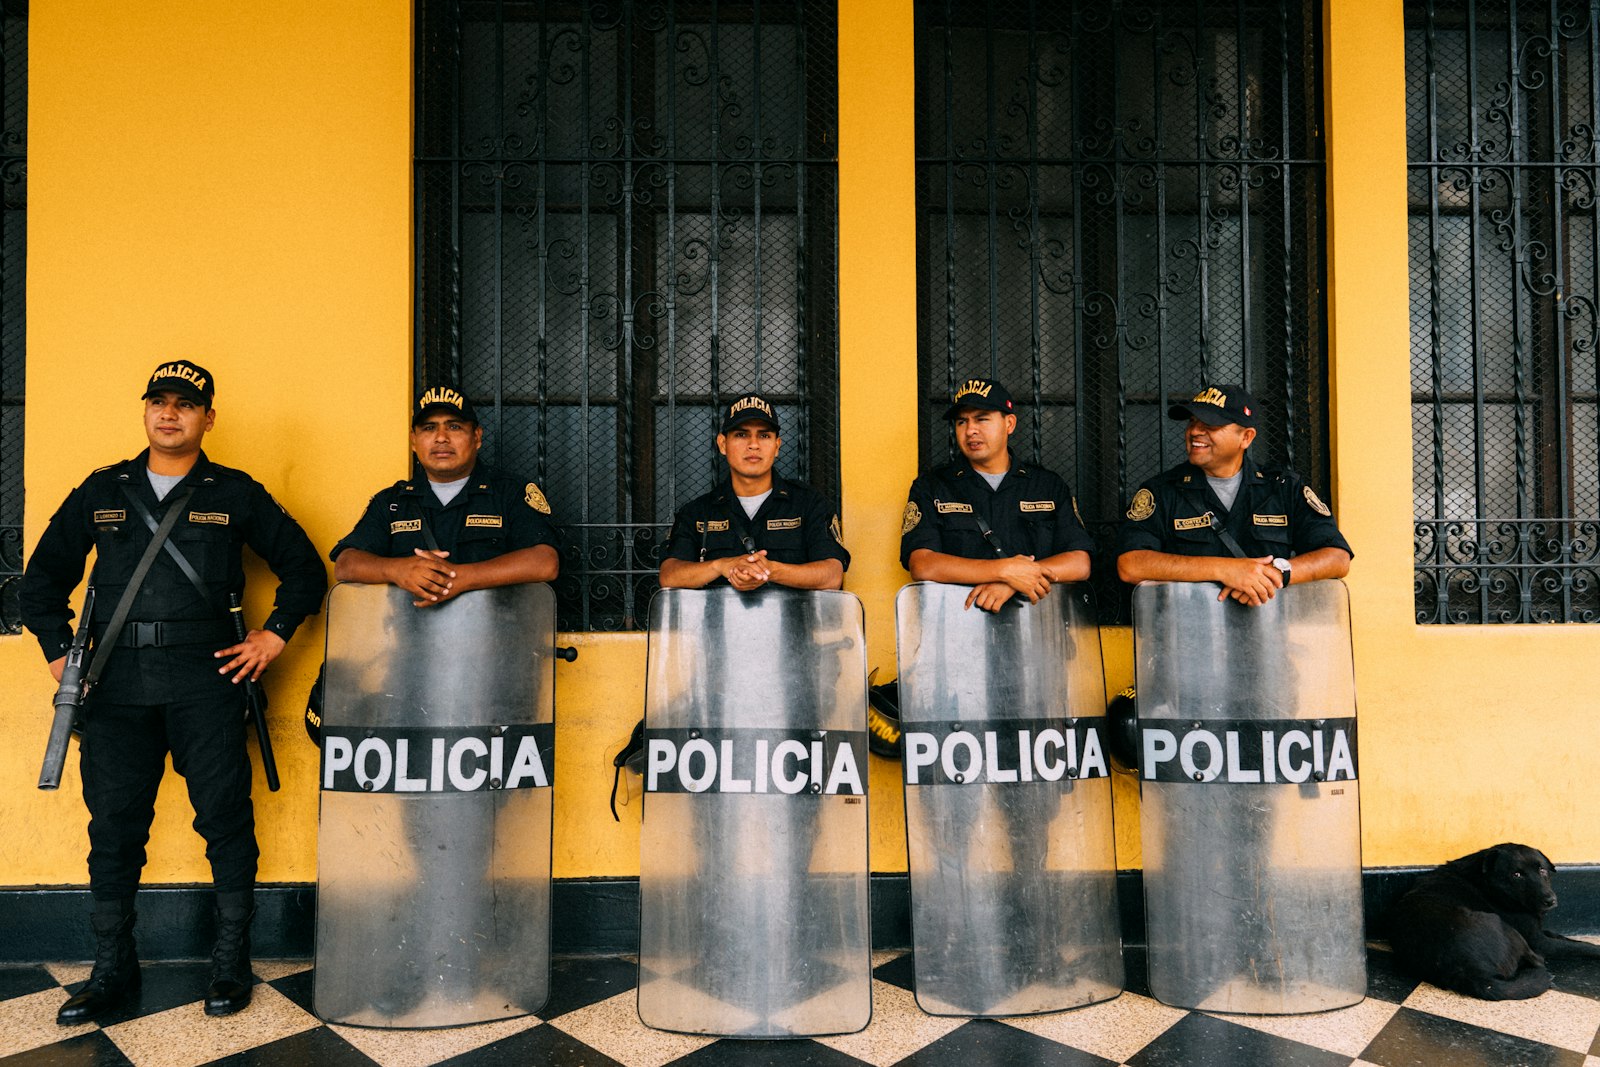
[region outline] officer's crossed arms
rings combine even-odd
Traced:
[[[1218,582],[1222,587],[1218,599],[1232,598],[1247,606],[1261,606],[1288,584],[1346,576],[1353,556],[1324,503],[1291,471],[1257,468],[1246,453],[1256,436],[1256,403],[1241,387],[1225,386],[1202,390],[1192,401],[1169,407],[1168,418],[1187,421],[1184,437],[1188,460],[1144,484],[1132,500],[1119,538],[1118,575],[1124,582],[1159,581]],[[1238,557],[1229,551],[1228,538],[1245,554]]]
[[[841,589],[850,554],[843,547],[838,517],[820,495],[808,487],[776,476],[773,469],[782,444],[776,407],[760,394],[748,394],[729,404],[715,446],[728,464],[729,479],[678,510],[662,559],[658,581],[663,588],[702,588],[722,580],[743,593],[770,583],[798,589]]]
[[[1048,594],[1053,583],[1081,581],[1089,576],[1091,539],[1080,523],[1069,489],[1059,477],[1044,469],[1017,464],[1008,447],[1018,422],[1013,403],[1003,385],[986,379],[971,379],[957,390],[945,417],[952,422],[964,460],[923,475],[913,484],[903,520],[902,559],[914,580],[973,586],[964,605],[994,612],[1019,593],[1035,603]]]
[[[375,495],[355,529],[333,549],[336,580],[395,585],[413,595],[416,608],[434,606],[472,590],[555,579],[560,568],[547,502],[535,483],[521,484],[477,462],[484,433],[469,399],[449,387],[433,387],[418,397],[410,433],[410,445],[427,480],[401,482]],[[427,545],[430,534],[438,547]]]

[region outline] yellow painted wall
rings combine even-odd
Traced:
[[[251,0],[237,4],[176,0],[159,6],[56,0],[34,6],[31,20],[26,547],[31,548],[55,504],[91,469],[142,448],[137,397],[148,369],[164,356],[191,355],[217,373],[219,421],[208,451],[265,481],[324,547],[346,531],[371,491],[406,470],[401,412],[410,387],[410,9],[398,0]],[[1600,627],[1419,627],[1412,622],[1410,441],[1402,38],[1399,0],[1326,0],[1333,502],[1359,555],[1351,579],[1362,731],[1365,860],[1370,866],[1432,862],[1508,837],[1536,842],[1560,862],[1600,861],[1600,777],[1585,773],[1600,718],[1583,666],[1600,658]],[[893,672],[892,597],[905,578],[897,563],[899,509],[915,469],[915,251],[911,0],[842,0],[840,16],[840,380],[845,532],[855,557],[847,585],[867,606],[870,663]],[[642,708],[644,643],[638,635],[569,635],[581,658],[558,667],[557,877],[637,874],[637,797],[614,824],[606,807],[611,760]],[[75,767],[58,794],[34,791],[52,689],[32,637],[0,638],[0,811],[0,883],[83,883],[86,842]],[[257,790],[264,882],[314,879],[315,753],[301,733],[297,712],[319,655],[321,624],[313,620],[274,669],[271,682],[283,792]],[[204,881],[209,877],[180,784],[170,780],[157,815],[148,882]],[[872,760],[873,868],[904,870],[900,793],[894,765]],[[1137,790],[1121,775],[1116,786],[1119,863],[1138,864]],[[1108,690],[1132,680],[1129,632],[1104,631]],[[259,581],[250,614],[266,611]]]

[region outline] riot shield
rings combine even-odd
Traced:
[[[435,607],[415,609],[410,594],[394,586],[338,584],[329,596],[322,744],[314,1010],[325,1021],[375,1027],[414,1028],[452,1026],[530,1014],[544,1005],[549,988],[551,785],[553,767],[554,595],[542,582],[469,592]]]
[[[1036,605],[1016,596],[996,614],[964,607],[969,587],[916,582],[903,588],[895,601],[916,999],[923,1010],[937,1015],[1004,1016],[1059,1011],[1116,997],[1123,984],[1101,650],[1091,596],[1086,585],[1057,586]]]
[[[1143,583],[1134,593],[1143,851],[1150,987],[1155,998],[1173,1006],[1247,1014],[1297,1014],[1343,1007],[1360,1002],[1366,991],[1354,687],[1347,590],[1330,579],[1289,587],[1259,608],[1218,600],[1219,586],[1209,583]]]
[[[861,604],[849,593],[768,588],[747,594],[730,589],[660,591],[652,601],[647,664],[638,1013],[644,1024],[669,1031],[747,1037],[810,1036],[858,1031],[871,1015],[866,782],[866,661]]]

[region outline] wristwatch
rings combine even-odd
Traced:
[[[1291,565],[1288,559],[1281,557],[1274,557],[1271,562],[1273,566],[1280,570],[1282,577],[1282,583],[1285,588],[1290,584],[1291,572]]]

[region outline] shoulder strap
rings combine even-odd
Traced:
[[[220,613],[220,606],[214,603],[209,589],[177,545],[165,538],[163,545],[168,555],[197,591],[202,600]],[[123,483],[121,487],[133,509],[153,532],[158,531],[158,524],[152,513],[127,483]],[[166,516],[173,517],[179,513],[194,490],[191,486],[179,500],[175,501]]]
[[[173,504],[157,527],[151,540],[117,603],[93,657],[86,678],[91,688],[97,683],[131,609],[133,602],[147,575],[156,556],[167,542],[171,532],[194,490],[190,485]],[[139,502],[140,507],[148,516],[148,510]]]
[[[1236,539],[1226,528],[1221,519],[1206,501],[1203,494],[1197,489],[1192,487],[1184,487],[1181,491],[1190,498],[1191,502],[1202,508],[1210,517],[1210,527],[1229,553],[1236,558],[1246,558],[1246,554]]]

